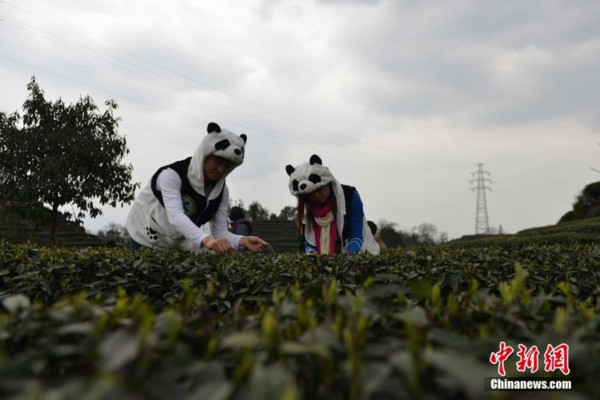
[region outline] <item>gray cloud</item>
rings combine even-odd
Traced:
[[[461,114],[482,111],[470,117],[484,124],[522,123],[539,119],[544,120],[565,116],[580,118],[589,125],[598,118],[595,109],[600,91],[597,75],[600,37],[596,28],[600,14],[600,5],[592,2],[561,2],[551,5],[533,2],[469,2],[425,3],[390,2],[383,4],[362,19],[352,18],[353,25],[341,28],[334,45],[361,78],[357,86],[348,89],[353,97],[362,95],[373,111],[421,117],[434,116],[449,112]]]
[[[453,236],[472,232],[474,200],[468,181],[477,163],[485,162],[497,184],[490,196],[490,221],[503,224],[506,231],[555,222],[586,183],[599,177],[589,167],[598,167],[599,92],[600,40],[597,27],[600,22],[600,3],[593,1],[333,1],[225,1],[220,2],[158,1],[54,2],[5,0],[0,6],[1,27],[6,33],[0,41],[0,111],[12,111],[25,101],[28,78],[35,74],[49,98],[75,101],[79,95],[90,93],[98,104],[110,97],[120,104],[121,132],[127,135],[136,180],[146,181],[158,166],[188,156],[202,138],[207,123],[214,120],[229,129],[249,135],[247,162],[230,177],[232,196],[250,202],[257,199],[275,212],[294,201],[288,192],[284,165],[300,163],[313,153],[321,155],[340,180],[359,187],[370,219],[389,219],[408,229],[422,222],[433,222]],[[107,210],[109,218],[123,220],[127,210]],[[87,221],[88,226],[101,227],[102,221]]]

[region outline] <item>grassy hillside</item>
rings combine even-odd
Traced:
[[[462,238],[448,242],[443,246],[456,247],[509,246],[517,246],[535,244],[561,244],[584,243],[600,243],[600,217],[567,222],[554,225],[542,227],[532,228],[520,231],[515,234],[495,235],[475,235],[463,236]]]

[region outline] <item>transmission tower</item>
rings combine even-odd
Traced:
[[[480,163],[477,171],[471,174],[477,178],[470,181],[472,184],[476,182],[476,186],[470,190],[476,190],[477,194],[476,220],[475,229],[475,234],[484,234],[489,232],[487,205],[486,196],[486,190],[492,191],[490,187],[486,186],[486,182],[492,183],[492,181],[484,176],[491,174],[483,169],[484,164]]]

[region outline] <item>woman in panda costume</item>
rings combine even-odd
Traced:
[[[158,250],[176,248],[188,251],[204,251],[229,252],[242,247],[253,252],[262,252],[269,244],[256,236],[242,236],[231,233],[227,228],[229,200],[229,192],[224,178],[243,162],[245,149],[246,135],[237,135],[221,128],[215,123],[210,122],[207,128],[208,133],[192,156],[158,169],[149,182],[136,199],[128,215],[126,227],[134,242],[134,247],[146,247]],[[200,228],[209,221],[212,235]]]
[[[308,162],[297,166],[287,165],[286,170],[289,176],[289,190],[298,200],[298,207],[296,221],[299,233],[304,237],[306,254],[319,254],[324,255],[338,253],[363,253],[380,254],[380,249],[368,225],[364,214],[362,201],[355,187],[340,184],[333,176],[327,167],[323,166],[319,156],[313,154]]]

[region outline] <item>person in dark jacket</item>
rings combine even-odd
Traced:
[[[192,156],[159,168],[152,177],[149,183],[137,197],[128,215],[126,227],[134,242],[134,247],[146,247],[158,250],[177,249],[195,252],[212,251],[228,253],[242,249],[261,253],[269,244],[257,236],[243,236],[230,233],[227,228],[227,213],[229,206],[229,192],[226,182],[227,175],[243,163],[245,154],[246,134],[238,135],[220,128],[218,124],[212,122],[207,125],[207,134]],[[210,229],[204,229],[208,225]]]
[[[251,221],[247,219],[244,210],[240,206],[235,206],[230,209],[229,218],[231,222],[231,228],[228,230],[231,232],[238,235],[247,236],[251,235],[254,231],[253,226]]]
[[[230,232],[236,235],[247,236],[251,236],[254,231],[254,227],[251,221],[247,217],[242,207],[235,206],[230,209],[229,214],[229,218],[231,222]],[[261,251],[264,254],[270,254],[274,252],[274,248],[269,244]],[[243,248],[239,251],[245,251]]]

